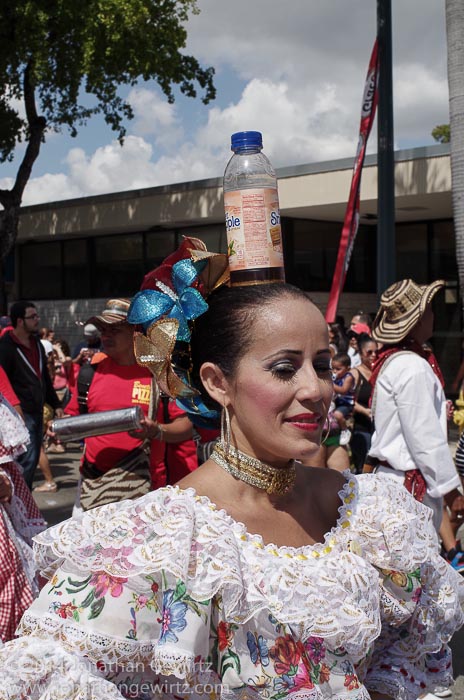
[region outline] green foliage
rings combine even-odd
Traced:
[[[205,103],[214,98],[213,68],[202,68],[196,59],[181,52],[185,45],[187,33],[183,25],[191,12],[197,12],[195,0],[0,0],[0,73],[3,79],[0,88],[0,161],[11,159],[16,142],[27,139],[38,113],[44,118],[47,129],[61,130],[65,126],[74,137],[79,127],[95,114],[100,113],[122,142],[125,134],[124,120],[132,117],[132,107],[117,94],[119,85],[133,86],[140,80],[156,80],[169,101],[173,102],[173,86],[178,85],[184,94],[196,98],[198,85]],[[28,89],[33,100],[27,100]]]
[[[450,124],[441,124],[443,125],[438,125],[432,130],[431,134],[435,141],[442,143],[450,143]]]

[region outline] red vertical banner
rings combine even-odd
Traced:
[[[349,197],[342,230],[335,269],[325,317],[328,324],[335,321],[340,295],[343,289],[355,240],[359,223],[360,192],[362,171],[368,138],[374,121],[377,106],[378,96],[377,88],[378,82],[378,46],[376,41],[372,51],[364,89],[358,144],[355,160]]]

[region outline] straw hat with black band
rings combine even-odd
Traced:
[[[397,282],[392,285],[383,293],[381,297],[379,310],[374,320],[372,330],[372,337],[378,342],[389,345],[398,343],[405,339],[420,320],[425,312],[427,306],[432,300],[437,291],[445,286],[445,280],[437,280],[428,285],[419,285],[409,278]]]

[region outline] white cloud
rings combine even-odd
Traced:
[[[327,86],[335,86],[338,121],[330,119],[335,142],[348,130],[354,134],[358,127],[362,89],[370,54],[376,34],[376,4],[367,0],[331,0],[327,3],[316,0],[289,0],[284,5],[263,0],[238,0],[228,4],[210,0],[199,0],[200,13],[189,22],[189,48],[205,62],[216,66],[219,72],[232,69],[248,81],[265,79],[287,84],[289,98],[297,107],[313,111],[314,100],[319,99]],[[434,0],[408,0],[403,3],[392,3],[395,137],[399,145],[412,138],[417,142],[432,143],[430,132],[438,115],[447,115],[445,4]]]
[[[105,146],[97,149],[89,158],[82,149],[75,148],[71,150],[67,158],[70,180],[76,183],[81,190],[91,194],[125,190],[129,186],[138,187],[140,182],[146,178],[152,152],[152,146],[140,137],[130,135],[126,139],[123,149],[116,140]]]
[[[14,179],[10,177],[3,177],[5,178],[0,178],[0,189],[10,189],[13,187],[14,183]]]
[[[183,129],[174,104],[169,104],[162,95],[146,88],[135,88],[130,91],[127,99],[133,108],[135,117],[130,126],[130,131],[137,135],[144,136],[152,136],[156,144],[162,143],[165,147],[169,147],[181,141],[183,137]]]
[[[122,148],[116,140],[99,148],[90,157],[80,148],[72,148],[66,159],[68,170],[66,175],[45,175],[31,180],[25,193],[24,204],[30,204],[48,200],[118,191],[218,176],[222,175],[230,154],[230,134],[241,129],[260,129],[264,135],[266,153],[276,167],[301,162],[327,159],[356,152],[356,134],[333,132],[332,128],[337,116],[344,111],[338,102],[334,86],[325,86],[314,96],[312,109],[308,109],[304,103],[307,96],[302,91],[297,101],[292,99],[287,84],[254,79],[246,87],[240,100],[222,110],[214,106],[210,111],[207,125],[198,131],[194,141],[186,142],[173,152],[168,143],[163,153],[153,160],[153,146],[140,136],[128,135]],[[168,129],[175,120],[168,122]]]
[[[23,200],[24,205],[77,197],[82,196],[82,190],[63,172],[58,174],[46,174],[38,178],[34,178],[28,183]]]
[[[197,141],[203,144],[212,144],[222,156],[229,143],[230,134],[239,130],[254,129],[262,131],[265,152],[276,167],[280,166],[331,158],[337,155],[343,156],[355,151],[357,135],[342,127],[338,133],[332,129],[334,122],[342,116],[344,109],[337,97],[334,86],[325,85],[308,100],[307,91],[303,90],[292,96],[288,84],[255,79],[248,83],[239,102],[222,110],[215,108],[210,111],[208,122],[199,135]]]
[[[434,126],[441,123],[449,122],[448,101],[448,88],[447,81],[425,66],[404,64],[397,68],[395,82],[396,122],[397,133],[401,134],[403,139],[412,139],[417,138],[418,124],[422,125],[421,133],[424,139],[429,136]]]

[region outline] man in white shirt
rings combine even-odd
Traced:
[[[431,302],[436,292],[445,285],[441,279],[429,285],[419,285],[411,280],[402,280],[389,287],[381,297],[381,305],[373,324],[372,337],[383,346],[374,367],[372,382],[374,386],[372,408],[375,426],[368,458],[377,465],[376,469],[403,483],[416,497],[433,509],[436,529],[440,528],[444,499],[451,511],[462,517],[464,513],[464,498],[458,490],[461,483],[448,446],[446,404],[441,373],[435,357],[422,346],[433,334],[433,314]],[[454,540],[443,544],[447,550],[454,548]]]

